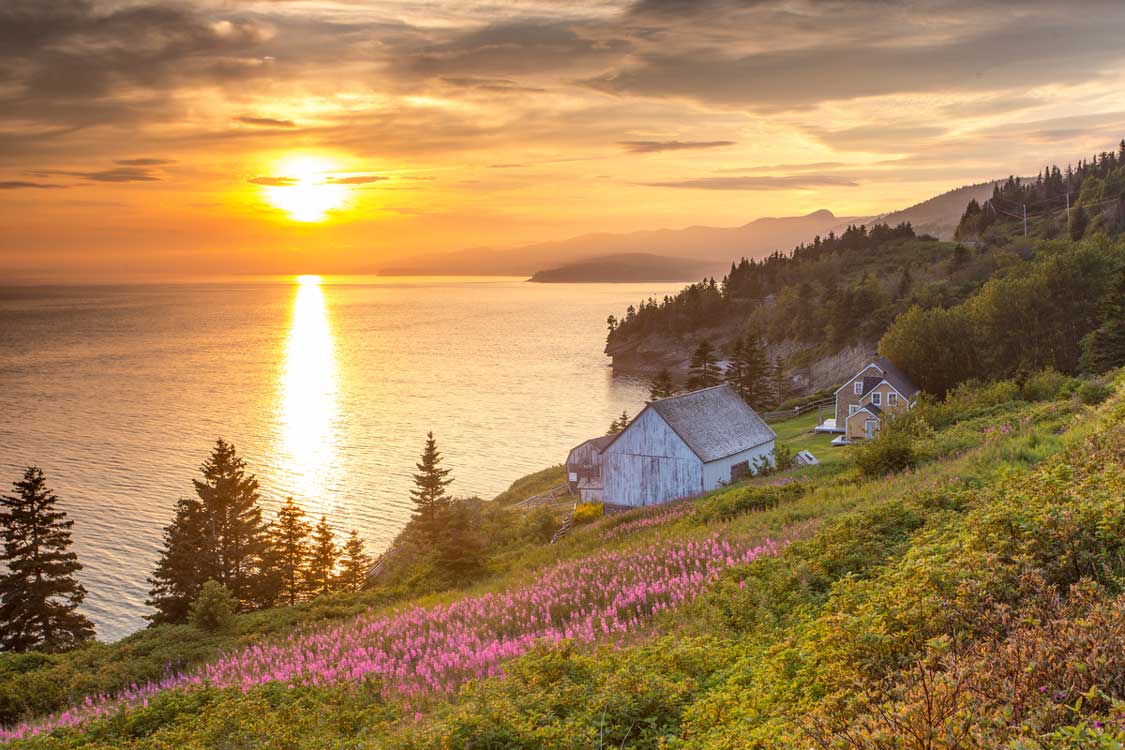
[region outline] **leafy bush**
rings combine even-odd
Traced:
[[[800,497],[805,493],[805,486],[796,482],[790,482],[784,485],[776,486],[748,485],[721,492],[696,502],[693,517],[697,522],[706,524],[729,519],[747,512],[768,510],[777,507],[783,502],[790,501]]]
[[[604,505],[601,503],[578,503],[574,509],[573,518],[573,524],[580,525],[590,523],[600,518],[604,515]]]
[[[905,416],[895,419],[887,419],[875,437],[864,442],[852,449],[851,459],[864,477],[878,477],[899,472],[914,465],[917,460],[914,435],[907,425],[908,420]]]
[[[1079,399],[1083,404],[1090,405],[1097,405],[1102,403],[1112,395],[1113,389],[1108,385],[1103,384],[1091,381],[1086,381],[1078,388],[1077,393]]]
[[[233,625],[236,605],[233,595],[225,586],[214,580],[208,580],[203,585],[197,597],[191,606],[189,618],[192,625],[199,629],[209,632],[220,632],[229,631]]]
[[[1022,387],[1021,392],[1024,399],[1030,401],[1050,401],[1073,391],[1077,380],[1049,368],[1032,375],[1026,379]]]

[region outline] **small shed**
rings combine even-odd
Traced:
[[[604,502],[601,460],[601,450],[613,440],[614,435],[606,435],[590,439],[571,449],[566,460],[567,478],[572,491],[579,495],[582,502]]]
[[[613,437],[601,450],[601,469],[604,501],[632,507],[657,504],[706,492],[751,475],[763,461],[773,465],[776,434],[740,396],[726,384],[650,402],[622,432]]]

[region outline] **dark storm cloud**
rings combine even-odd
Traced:
[[[31,189],[61,189],[67,187],[63,185],[48,183],[39,183],[27,181],[0,181],[0,190]]]
[[[701,149],[710,149],[735,145],[735,141],[622,141],[618,143],[630,153],[654,153],[658,152]]]
[[[859,184],[848,178],[831,175],[789,175],[787,176],[730,177],[711,177],[644,183],[644,186],[653,187],[687,189],[755,191],[781,189],[805,189],[821,187],[855,187]]]
[[[243,124],[259,127],[284,128],[293,128],[297,126],[293,120],[251,116],[241,116],[235,119]]]

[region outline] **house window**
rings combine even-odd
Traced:
[[[881,398],[882,394],[879,392],[874,392],[871,397],[871,401],[873,405],[877,406],[881,406]]]
[[[849,406],[849,416],[857,412],[860,406],[853,404]]]
[[[863,385],[862,381],[856,381],[853,386],[853,393],[856,395],[861,395],[863,390]]]
[[[742,461],[732,465],[730,471],[730,481],[733,483],[747,478],[751,474],[750,470],[749,461]]]
[[[898,401],[898,394],[894,393],[888,393],[888,406],[893,407],[897,405]]]

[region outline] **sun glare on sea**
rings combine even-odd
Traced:
[[[317,503],[324,503],[328,482],[335,469],[336,452],[335,429],[338,418],[337,397],[337,367],[331,322],[319,275],[306,275],[297,278],[291,321],[282,375],[280,408],[282,469],[287,475],[289,490],[323,512]]]
[[[281,161],[276,170],[278,184],[265,186],[265,198],[275,207],[287,213],[294,221],[311,223],[324,221],[331,211],[341,208],[349,198],[347,185],[332,182],[331,172],[336,169],[336,165],[324,159],[313,157],[294,157]]]

